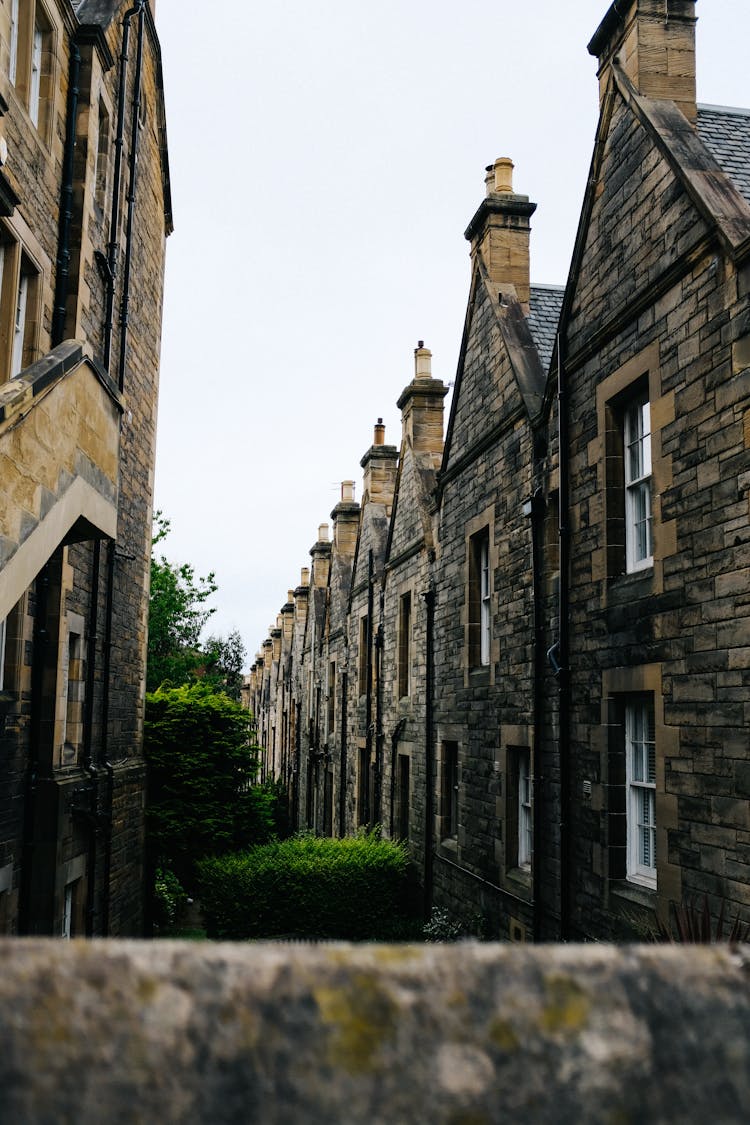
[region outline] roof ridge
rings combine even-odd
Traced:
[[[697,108],[699,112],[715,112],[750,117],[750,108],[744,107],[737,107],[707,103],[698,103]]]

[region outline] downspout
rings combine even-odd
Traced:
[[[86,937],[94,936],[96,870],[99,786],[98,773],[93,756],[93,730],[95,669],[98,634],[99,587],[101,552],[101,539],[95,539],[93,546],[93,552],[91,576],[91,597],[89,607],[85,693],[84,697],[83,746],[84,753],[83,768],[89,774],[91,782],[91,816],[89,824],[89,844],[86,907]]]
[[[343,671],[341,682],[342,701],[341,712],[341,735],[340,768],[339,815],[339,838],[344,838],[346,834],[346,799],[347,777],[347,743],[348,733],[347,729],[348,707],[348,671]]]
[[[366,668],[367,683],[366,688],[366,765],[364,781],[364,813],[363,820],[364,824],[370,826],[371,822],[370,768],[372,748],[372,681],[373,665],[372,656],[374,593],[373,580],[374,565],[372,548],[368,555],[368,606],[366,640],[367,651]]]
[[[103,890],[102,935],[108,937],[110,920],[110,888],[112,853],[112,828],[114,785],[114,769],[108,757],[111,660],[113,621],[113,601],[115,554],[115,539],[109,539],[108,544],[106,579],[106,599],[102,706],[101,761],[108,775],[108,786],[107,809],[105,824],[105,840]]]
[[[541,800],[543,789],[543,779],[541,775],[541,759],[543,708],[543,684],[545,651],[542,606],[541,530],[545,507],[544,495],[541,488],[536,488],[531,500],[532,571],[533,616],[534,626],[532,693],[533,734],[532,745],[532,816],[533,847],[532,862],[533,936],[535,942],[540,942],[542,934],[542,905],[541,884],[542,862],[542,815]]]
[[[379,620],[375,640],[375,676],[376,680],[375,695],[375,779],[374,812],[373,819],[376,824],[380,824],[382,815],[383,750],[382,707],[382,661],[384,637],[383,610],[383,593],[381,589],[379,604]]]
[[[293,767],[292,780],[292,823],[295,831],[299,831],[299,774],[301,751],[301,718],[302,706],[301,702],[297,702],[296,707],[295,742],[295,759]]]
[[[558,668],[557,672],[559,709],[560,831],[560,939],[566,941],[570,934],[570,889],[569,885],[570,851],[569,825],[570,805],[570,696],[569,641],[570,534],[569,523],[569,445],[568,400],[562,339],[558,334],[558,446],[559,468],[559,603]]]
[[[434,625],[435,591],[431,580],[430,587],[423,595],[426,607],[426,669],[425,688],[426,692],[425,709],[425,791],[424,888],[424,917],[427,922],[430,918],[432,907],[433,883],[433,837],[434,815],[434,753],[433,730],[434,654]]]
[[[129,317],[129,296],[132,247],[133,220],[135,210],[137,169],[140,132],[141,81],[142,77],[144,28],[145,18],[145,0],[141,0],[139,8],[138,40],[132,109],[131,134],[131,143],[129,161],[129,187],[121,304],[119,372],[119,390],[124,390],[127,352],[127,340]]]
[[[45,564],[36,581],[35,588],[36,599],[31,680],[31,695],[28,766],[26,771],[23,829],[23,852],[19,901],[19,933],[26,936],[31,932],[31,890],[35,827],[35,803],[41,740],[42,702],[44,691],[44,676],[49,638],[48,624],[49,564]]]
[[[64,148],[56,272],[54,307],[51,335],[51,347],[55,347],[64,340],[71,255],[70,248],[70,235],[73,213],[73,186],[79,95],[81,56],[78,44],[73,40],[71,46],[65,144]]]
[[[111,357],[115,292],[119,251],[118,235],[120,218],[120,193],[123,147],[124,141],[125,101],[128,62],[128,52],[131,20],[135,15],[142,14],[145,0],[138,0],[135,6],[125,12],[123,19],[123,37],[120,58],[120,67],[118,91],[118,107],[117,128],[114,146],[115,151],[112,204],[110,223],[110,240],[108,244],[106,260],[99,259],[105,274],[106,284],[105,317],[103,351],[103,364],[109,372]]]

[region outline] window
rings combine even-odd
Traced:
[[[366,694],[367,690],[367,676],[368,660],[369,638],[369,629],[368,616],[365,615],[360,618],[359,641],[359,662],[358,669],[359,695],[362,696]]]
[[[323,834],[328,837],[333,837],[333,770],[327,769],[324,776],[324,799],[323,822]]]
[[[5,654],[6,648],[7,624],[7,620],[3,618],[0,622],[0,692],[4,689]]]
[[[8,237],[7,232],[2,231],[4,241],[0,242],[0,276],[2,280],[0,307],[0,340],[2,344],[2,360],[0,364],[0,382],[5,375],[11,379],[35,361],[38,355],[38,298],[39,290],[37,269],[20,245]]]
[[[71,631],[68,635],[68,643],[66,677],[65,721],[63,737],[62,759],[64,764],[71,764],[77,761],[82,743],[84,683],[82,655],[82,636],[78,633]]]
[[[110,128],[110,119],[105,105],[100,97],[99,101],[95,191],[94,195],[96,204],[101,208],[105,206],[107,194],[109,170]]]
[[[533,827],[531,753],[527,747],[510,747],[508,751],[507,824],[506,829],[507,851],[506,862],[508,869],[521,869],[528,872],[531,865],[533,853]]]
[[[656,886],[655,760],[655,728],[653,696],[647,695],[630,699],[625,703],[625,738],[627,786],[627,875],[630,880],[652,886]]]
[[[443,746],[442,797],[441,807],[442,829],[440,834],[442,838],[456,837],[458,830],[458,742],[445,742]]]
[[[532,797],[530,759],[530,754],[528,750],[519,753],[518,778],[518,866],[524,868],[530,867],[533,850],[532,829]]]
[[[357,794],[358,825],[366,825],[369,821],[369,755],[366,746],[359,747],[358,763]]]
[[[408,697],[410,693],[411,631],[411,594],[407,593],[401,596],[399,603],[398,663],[398,698]]]
[[[76,879],[65,886],[64,891],[61,936],[66,939],[71,939],[81,932],[80,917],[81,906],[80,897],[80,879]]]
[[[484,528],[470,538],[469,579],[469,634],[470,664],[475,667],[485,667],[490,665],[491,614],[490,558],[489,553],[489,528]]]
[[[41,3],[30,0],[22,5],[16,0],[12,0],[11,9],[9,77],[34,124],[40,132],[46,133],[50,116],[51,85],[53,53],[52,46],[52,28]]]
[[[330,661],[329,666],[328,679],[327,714],[327,728],[329,736],[334,733],[335,729],[336,699],[336,665],[335,661]]]
[[[642,395],[627,405],[624,413],[623,434],[625,480],[625,524],[626,568],[629,573],[653,565],[651,495],[651,451],[650,410],[648,398]]]
[[[18,60],[19,20],[19,0],[11,0],[10,52],[9,71],[10,82],[15,85],[17,80]]]

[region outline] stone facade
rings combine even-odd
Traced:
[[[428,352],[419,344],[415,379],[399,399],[405,423],[392,500],[375,507],[366,476],[346,622],[337,611],[336,705],[347,717],[347,741],[332,780],[343,810],[339,832],[377,821],[388,835],[406,839],[426,905],[442,904],[492,935],[514,939],[618,938],[643,934],[680,902],[707,894],[713,912],[750,913],[747,850],[750,834],[748,481],[750,476],[750,113],[695,104],[695,0],[630,0],[611,5],[588,48],[599,60],[600,120],[568,283],[563,289],[530,282],[529,221],[536,205],[514,191],[511,162],[503,157],[487,169],[486,194],[466,231],[473,263],[468,308],[444,450],[442,446],[442,385],[430,378]]]
[[[38,2],[0,5],[0,125],[8,156],[0,173],[2,270],[0,293],[0,476],[4,498],[0,515],[0,619],[2,625],[2,790],[10,796],[0,812],[0,928],[7,933],[140,935],[143,931],[144,816],[143,715],[158,368],[165,240],[172,226],[160,52],[151,7],[93,0]]]

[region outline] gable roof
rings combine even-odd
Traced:
[[[697,131],[703,143],[712,155],[722,170],[733,182],[746,201],[750,204],[750,110],[737,108],[708,105],[698,105]]]

